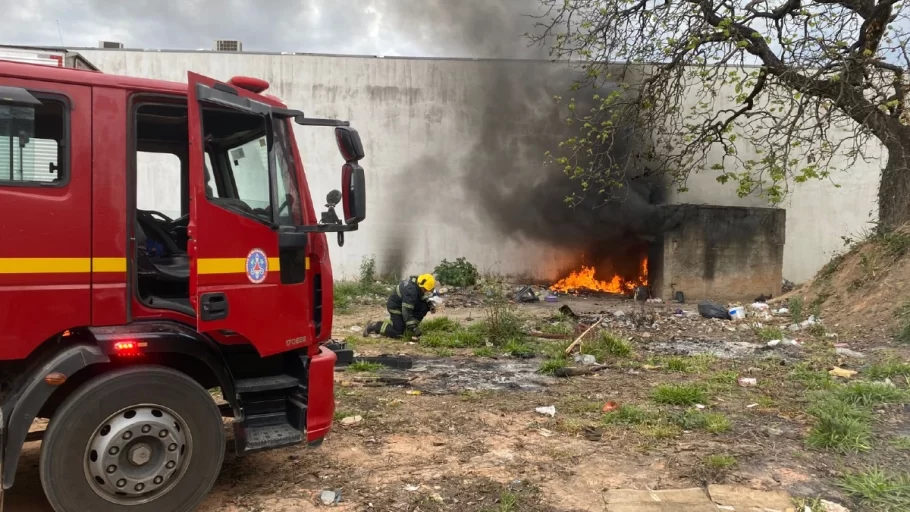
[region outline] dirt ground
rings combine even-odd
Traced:
[[[874,358],[886,353],[907,359],[907,352],[887,338],[834,338],[831,332],[798,333],[800,346],[768,348],[752,326],[721,320],[706,320],[693,313],[694,305],[644,304],[616,299],[560,297],[560,302],[516,306],[516,312],[530,322],[546,323],[565,304],[581,316],[605,316],[605,326],[629,340],[634,353],[605,360],[606,368],[590,375],[559,379],[536,372],[544,358],[476,357],[470,349],[439,349],[402,341],[359,338],[359,331],[367,320],[382,318],[383,307],[363,305],[335,318],[334,338],[351,341],[359,355],[407,354],[416,358],[412,370],[381,370],[376,374],[345,371],[336,374],[337,425],[319,449],[296,447],[236,458],[229,449],[219,480],[200,510],[208,512],[282,512],[328,509],[319,503],[320,492],[330,490],[341,494],[336,510],[580,511],[605,510],[604,492],[611,489],[664,489],[700,487],[717,482],[740,484],[754,489],[783,490],[795,498],[824,498],[856,507],[838,484],[843,473],[869,466],[907,470],[910,466],[910,451],[888,440],[910,435],[910,408],[897,403],[876,408],[875,448],[862,454],[834,453],[807,448],[806,438],[814,420],[807,413],[807,376],[823,376],[835,366],[860,370],[869,360],[853,361],[834,354],[834,343],[843,343]],[[8,510],[15,512],[47,511],[37,472],[40,443],[30,443],[21,462],[15,487],[7,497]],[[727,419],[722,429],[674,424],[637,425],[604,420],[606,403],[638,406],[652,413],[683,419],[688,414],[712,413]],[[703,385],[705,402],[689,407],[654,403],[655,389],[669,383]],[[483,307],[448,307],[438,312],[465,325],[483,320]],[[371,386],[370,377],[389,375],[411,379],[408,385]],[[533,345],[541,352],[563,341],[539,339]],[[555,418],[535,412],[536,407],[555,406]],[[756,378],[756,386],[737,385],[739,377]],[[342,419],[358,416],[362,419],[347,427]]]

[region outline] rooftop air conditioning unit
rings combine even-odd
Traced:
[[[124,47],[123,43],[110,41],[99,41],[99,47],[103,49],[123,49]]]
[[[242,42],[238,40],[216,40],[215,50],[222,52],[242,52]]]

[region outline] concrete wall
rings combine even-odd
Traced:
[[[542,176],[557,171],[543,166],[543,153],[564,137],[560,114],[551,97],[562,92],[570,80],[566,65],[532,61],[483,61],[296,55],[234,54],[84,49],[79,51],[103,72],[184,81],[188,70],[225,80],[235,75],[258,76],[272,83],[271,93],[312,116],[349,118],[364,138],[367,156],[363,163],[368,173],[368,218],[361,230],[348,236],[344,248],[333,246],[332,255],[337,277],[355,276],[362,257],[375,254],[380,268],[405,265],[407,272],[430,270],[443,258],[466,257],[482,270],[552,279],[576,261],[578,249],[538,241],[493,219],[490,204],[511,194],[509,169],[524,169],[521,180],[547,186]],[[783,275],[796,282],[809,278],[841,245],[840,236],[861,230],[874,206],[881,163],[875,160],[834,178],[843,188],[820,182],[801,185],[786,205],[788,216]],[[297,127],[297,137],[304,157],[310,188],[318,205],[328,190],[339,187],[341,162],[329,129]],[[732,186],[721,187],[710,175],[694,175],[689,182],[690,193],[672,196],[672,202],[719,204],[729,206],[763,206],[761,199],[738,200]],[[545,224],[561,204],[541,204],[515,213]],[[495,159],[491,148],[500,148],[510,159]],[[488,180],[478,189],[477,178]]]
[[[777,296],[781,291],[786,224],[786,213],[783,209],[680,205],[667,206],[676,227],[665,233],[654,254],[658,256],[657,265],[652,267],[651,275],[654,295],[671,299],[676,291],[683,291],[687,300],[751,300],[761,295]]]

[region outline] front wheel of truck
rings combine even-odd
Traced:
[[[168,368],[153,366],[138,366],[116,371],[96,377],[69,396],[54,415],[44,438],[40,462],[41,481],[50,505],[58,512],[112,512],[125,510],[139,512],[187,512],[195,509],[211,489],[220,471],[225,449],[225,436],[220,412],[207,391],[186,375]]]

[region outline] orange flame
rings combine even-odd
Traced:
[[[550,287],[551,290],[563,292],[568,292],[574,290],[581,290],[598,291],[612,293],[624,293],[632,291],[638,286],[644,286],[648,284],[647,257],[641,261],[641,267],[639,276],[633,280],[624,279],[623,276],[615,275],[608,281],[595,279],[595,269],[591,267],[582,266],[581,270],[573,272],[569,275]]]

